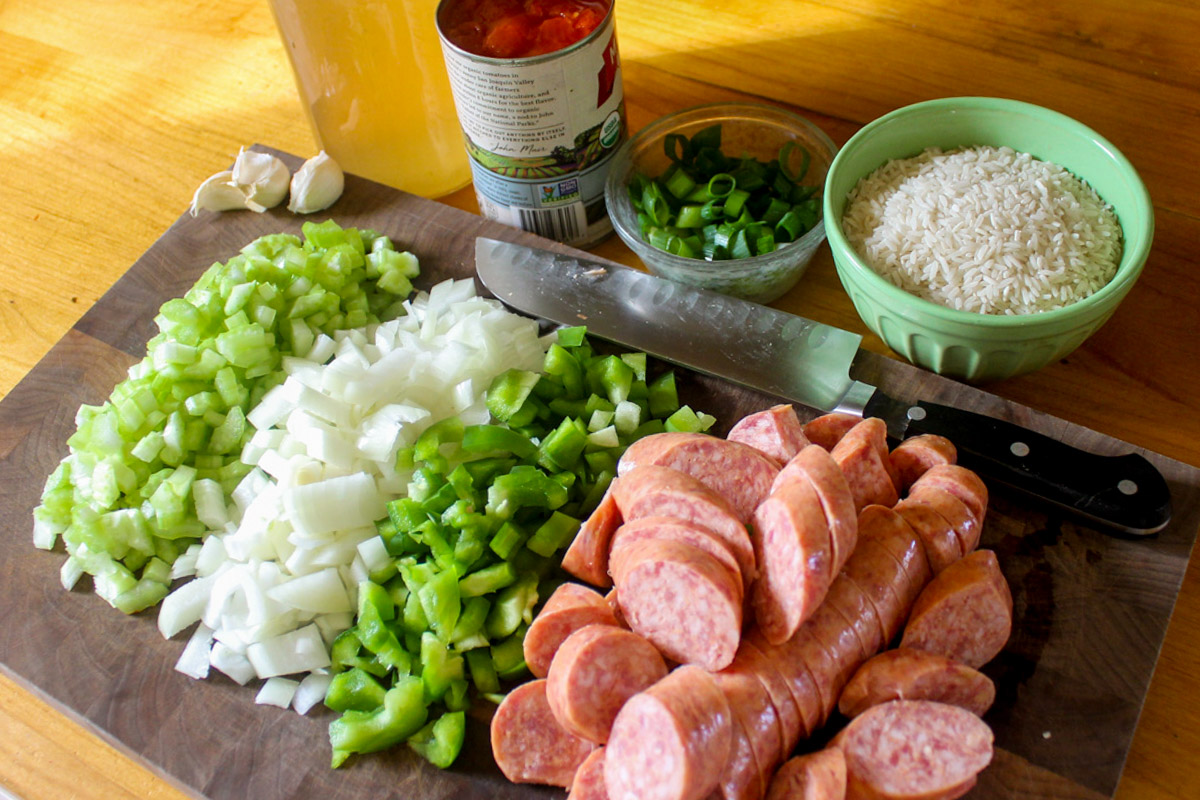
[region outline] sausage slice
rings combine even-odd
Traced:
[[[868,539],[861,542],[841,575],[857,586],[875,612],[884,644],[891,643],[903,627],[912,603],[905,604],[895,586],[906,579],[899,564],[879,541]]]
[[[928,506],[944,518],[954,532],[963,556],[977,549],[982,533],[982,523],[961,498],[939,487],[931,484],[915,485],[904,502]]]
[[[567,731],[558,723],[550,709],[546,693],[546,680],[540,679],[528,682],[512,690],[499,705],[491,721],[490,735],[494,758],[502,773],[513,783],[533,783],[567,787],[571,785],[577,769],[592,752],[596,745]]]
[[[893,585],[906,612],[932,577],[932,572],[921,540],[913,530],[895,510],[884,506],[872,505],[863,509],[859,516],[859,528],[863,540],[871,540],[878,543],[893,556],[901,567],[902,580]]]
[[[931,700],[961,707],[979,716],[983,716],[995,700],[995,687],[991,679],[972,668],[939,655],[902,647],[876,655],[861,666],[844,689],[838,704],[840,712],[847,717],[856,716],[872,706],[893,700]]]
[[[931,468],[940,464],[956,464],[957,451],[950,439],[934,434],[922,434],[903,441],[892,450],[889,457],[898,480],[898,487],[902,494],[906,492],[919,477]]]
[[[594,586],[605,588],[612,586],[608,573],[608,555],[611,537],[621,522],[621,515],[613,493],[619,480],[614,479],[605,492],[598,506],[582,524],[563,557],[562,566],[568,573]]]
[[[808,736],[811,732],[807,725],[813,720],[807,720],[803,717],[786,680],[771,659],[759,649],[757,645],[747,637],[743,639],[734,661],[726,670],[742,670],[754,676],[766,690],[780,720],[780,752],[785,755],[792,752],[800,738]]]
[[[745,672],[724,670],[713,675],[717,684],[725,695],[735,722],[733,752],[720,780],[722,792],[726,798],[761,798],[766,789],[767,777],[781,759],[780,751],[779,719],[765,689],[753,676]],[[747,746],[750,759],[739,758],[737,751]]]
[[[682,666],[650,688],[627,701],[615,720],[606,750],[604,769],[606,786],[610,800],[701,800],[717,787],[719,777],[730,755],[733,722],[728,703],[711,674],[698,666]]]
[[[847,773],[845,757],[840,749],[831,747],[809,754],[792,758],[785,762],[776,773],[767,792],[766,800],[840,800],[846,796]]]
[[[868,659],[875,655],[884,645],[882,630],[873,607],[855,583],[847,579],[841,578],[834,582],[824,601],[844,617],[858,638],[863,660]]]
[[[831,455],[819,446],[810,445],[799,452],[778,474],[772,486],[772,493],[785,482],[796,478],[808,481],[816,492],[827,521],[831,536],[831,580],[849,558],[857,543],[857,512],[854,498],[843,472]]]
[[[618,463],[618,475],[623,476],[640,466],[651,465],[670,467],[690,475],[727,500],[739,520],[747,524],[754,509],[767,494],[780,466],[779,462],[749,446],[704,434],[669,432],[644,437],[631,444]]]
[[[788,639],[822,602],[831,582],[831,535],[818,497],[809,482],[800,479],[785,482],[769,495],[754,512],[754,544],[760,574],[752,589],[751,600],[758,625],[769,642],[779,643]]]
[[[727,440],[739,442],[754,448],[782,463],[786,463],[804,447],[809,444],[793,406],[789,404],[780,404],[765,410],[748,415],[736,423],[726,436]]]
[[[591,753],[579,767],[576,772],[568,791],[568,800],[608,800],[607,790],[604,779],[604,768],[605,748],[599,747]]]
[[[618,621],[604,597],[594,590],[580,584],[567,582],[561,585],[553,592],[526,632],[523,642],[523,652],[526,663],[533,675],[540,678],[546,677],[555,654],[562,643],[571,633],[587,625],[598,624],[618,626]]]
[[[956,496],[967,505],[979,525],[984,522],[988,501],[988,490],[976,473],[959,465],[946,464],[934,466],[924,473],[913,485],[914,489],[923,486],[936,486]]]
[[[874,706],[852,720],[835,738],[833,744],[843,751],[847,769],[847,798],[874,798],[882,800],[948,800],[962,796],[974,786],[978,775],[991,761],[993,754],[993,733],[977,716],[961,708],[929,701],[901,701]]]
[[[686,520],[663,516],[654,516],[635,519],[622,525],[613,536],[609,558],[613,571],[619,569],[618,564],[624,559],[624,551],[637,541],[656,539],[677,541],[694,546],[710,554],[746,585],[747,579],[726,541],[713,532],[697,524]]]
[[[992,660],[1003,648],[1011,634],[1013,599],[994,552],[980,549],[947,568],[930,583],[916,600],[901,640],[902,646],[939,654],[977,669]]]
[[[695,663],[715,672],[732,662],[740,641],[744,595],[741,580],[705,551],[678,541],[648,539],[632,543],[625,551],[613,576],[622,615],[632,630],[646,637],[668,658],[679,663]]]
[[[694,477],[669,467],[650,465],[641,467],[626,474],[612,494],[625,522],[652,516],[666,516],[688,521],[712,531],[723,539],[738,562],[739,567],[748,582],[756,575],[753,547],[745,526],[725,499]]]
[[[832,450],[848,431],[860,422],[861,418],[853,415],[839,412],[835,412],[817,417],[805,424],[803,430],[806,437],[810,442],[819,446],[828,451]]]
[[[793,639],[780,645],[773,645],[766,641],[757,629],[750,629],[744,641],[758,649],[775,668],[783,680],[800,714],[803,736],[812,735],[824,722],[824,690],[819,686],[816,673],[832,672],[821,665],[829,665],[829,656],[825,650],[811,642],[803,627]],[[816,666],[816,671],[806,662],[804,658],[811,658]]]
[[[612,724],[619,710],[628,699],[666,676],[668,669],[659,652],[647,639],[633,632],[608,625],[591,625],[574,632],[562,643],[551,664],[547,680],[547,698],[554,716],[563,727],[574,735],[602,744],[607,741]]]
[[[869,504],[879,504],[890,507],[898,501],[897,481],[893,474],[886,441],[886,425],[880,418],[865,418],[849,431],[832,449],[831,454],[845,475],[855,501],[855,507],[860,510]]]
[[[952,525],[931,506],[916,499],[909,497],[899,502],[894,508],[919,537],[924,547],[932,572],[937,574],[962,557],[963,552],[959,537]]]

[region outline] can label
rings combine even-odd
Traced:
[[[522,59],[495,59],[466,52],[442,37],[443,51],[481,211],[485,217],[578,247],[589,247],[612,231],[604,203],[604,185],[608,166],[627,133],[613,10],[611,6],[602,24],[581,41],[554,53]],[[444,0],[438,16],[440,25],[444,8],[454,0]]]

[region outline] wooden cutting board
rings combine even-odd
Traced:
[[[482,702],[474,707],[462,756],[452,770],[438,771],[401,747],[330,771],[326,728],[333,714],[321,706],[305,716],[253,703],[255,688],[238,686],[220,674],[197,683],[172,669],[187,636],[165,642],[157,631],[154,610],[127,618],[85,589],[63,592],[57,576],[65,554],[32,548],[32,514],[46,476],[64,455],[79,404],[103,402],[128,368],[142,357],[160,303],[184,293],[210,264],[226,260],[259,234],[299,230],[303,220],[280,209],[262,215],[246,212],[180,217],[0,404],[0,668],[191,794],[211,800],[394,797],[414,800],[561,797],[562,791],[508,784],[492,763],[486,723],[492,707]],[[982,546],[996,550],[1013,591],[1016,617],[1013,636],[1004,653],[984,670],[997,682],[998,698],[987,719],[996,733],[997,754],[971,798],[1106,798],[1116,788],[1200,521],[1200,469],[1141,450],[1160,469],[1171,486],[1175,513],[1171,526],[1152,538],[1118,539],[1081,526],[995,488]],[[566,249],[455,209],[350,176],[344,197],[327,214],[344,226],[373,227],[420,256],[422,289],[445,278],[473,276],[474,237],[480,235]],[[864,352],[854,374],[903,400],[935,400],[1006,419],[1095,452],[1118,455],[1136,447],[896,361]],[[718,417],[721,434],[739,417],[776,401],[715,379],[680,373],[683,400]],[[300,160],[282,153],[294,170]]]

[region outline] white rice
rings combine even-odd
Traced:
[[[977,147],[945,152],[932,147],[915,158],[890,161],[859,182],[850,194],[842,225],[846,238],[868,265],[893,284],[924,299],[955,309],[990,314],[1027,314],[1060,308],[1091,295],[1112,280],[1121,257],[1121,230],[1113,211],[1092,188],[1061,167],[1006,147]]]

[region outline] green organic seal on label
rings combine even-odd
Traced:
[[[609,149],[616,145],[620,137],[621,129],[621,116],[619,111],[613,111],[606,118],[602,124],[600,140],[601,144],[604,148]]]

